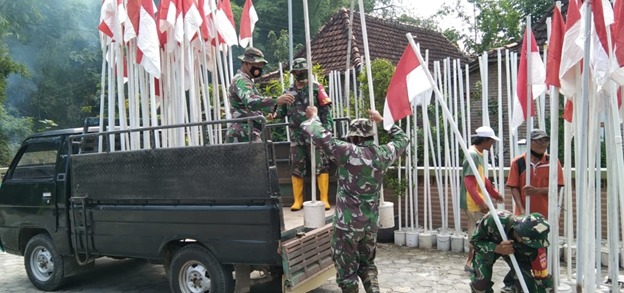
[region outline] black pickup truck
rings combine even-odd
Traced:
[[[207,144],[210,122],[122,131],[99,132],[89,127],[45,132],[31,136],[25,140],[9,167],[0,187],[0,247],[12,254],[23,255],[27,274],[33,285],[42,290],[57,290],[81,266],[92,265],[98,257],[139,258],[164,265],[172,292],[233,292],[235,286],[244,292],[250,285],[249,272],[260,269],[280,278],[283,292],[303,292],[321,284],[334,271],[329,248],[331,225],[316,229],[294,228],[286,230],[275,163],[275,151],[272,142],[221,144],[128,150],[118,150],[122,136],[139,135],[142,142],[150,140],[153,147],[159,135],[174,127],[188,131],[196,130]],[[117,145],[116,149],[109,149],[107,145]],[[103,150],[98,152],[100,140]]]

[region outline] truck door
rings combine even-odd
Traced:
[[[12,207],[12,216],[5,216],[5,226],[11,227],[17,230],[22,227],[43,228],[50,232],[54,232],[57,228],[56,211],[57,190],[55,177],[57,160],[61,137],[42,137],[27,140],[20,149],[0,187],[0,205],[7,205]]]

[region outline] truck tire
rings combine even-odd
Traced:
[[[169,274],[168,274],[171,292],[180,293],[202,292],[219,293],[229,293],[233,292],[233,281],[232,272],[227,270],[224,265],[220,264],[211,252],[204,247],[197,245],[188,245],[178,250],[171,259]]]
[[[25,266],[28,277],[32,284],[37,288],[44,291],[52,291],[61,287],[65,283],[64,270],[64,261],[62,256],[60,256],[51,238],[47,235],[43,234],[39,234],[29,240],[25,248],[24,259]]]

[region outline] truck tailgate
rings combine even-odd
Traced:
[[[302,237],[290,239],[282,243],[282,253],[284,276],[284,292],[307,292],[319,286],[336,273],[332,260],[330,243],[333,230],[332,224],[328,224],[320,228],[308,232]]]

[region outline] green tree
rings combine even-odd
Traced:
[[[457,35],[457,40],[463,42],[467,51],[471,53],[477,53],[485,51],[511,43],[521,41],[524,28],[526,25],[526,17],[531,14],[531,23],[535,24],[538,19],[544,15],[553,4],[553,0],[471,0],[476,16],[476,23],[473,15],[464,13],[464,6],[466,1],[457,0],[453,5],[443,5],[436,15],[444,16],[451,15],[463,21],[470,29],[468,34],[462,33]],[[450,31],[448,36],[453,35]]]
[[[30,21],[39,17],[39,11],[33,6],[34,1],[2,1],[0,4],[0,166],[7,166],[23,138],[31,132],[32,123],[32,119],[9,113],[5,107],[5,103],[7,100],[7,80],[10,75],[16,74],[24,76],[29,75],[25,66],[14,61],[9,54],[9,49],[6,43],[6,39],[10,37],[22,39],[27,35],[23,33]]]

